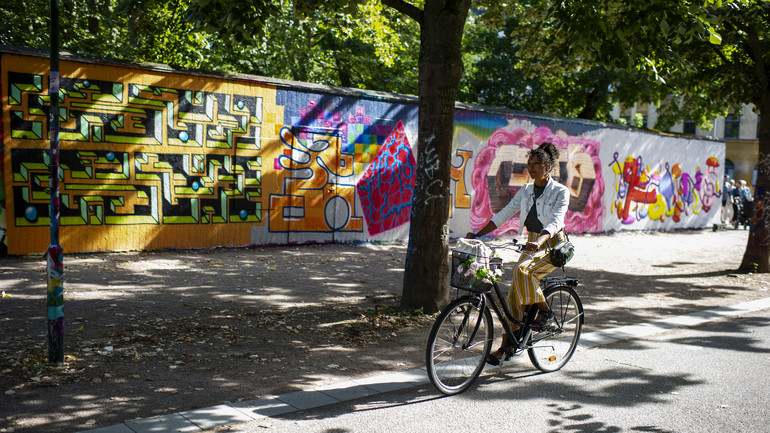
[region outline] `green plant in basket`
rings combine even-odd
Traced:
[[[495,281],[499,281],[503,273],[502,269],[498,268],[492,269],[490,267],[480,263],[474,258],[472,257],[460,264],[457,269],[457,272],[466,277],[470,277],[474,276],[476,279],[488,284],[492,284]]]

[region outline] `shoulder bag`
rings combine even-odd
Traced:
[[[566,240],[558,243],[550,249],[550,258],[551,262],[555,267],[559,267],[563,268],[572,258],[575,252],[574,250],[574,246],[569,240],[566,231],[564,232]]]

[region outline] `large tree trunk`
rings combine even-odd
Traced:
[[[470,5],[470,0],[428,0],[423,10],[421,26],[421,43],[419,63],[419,108],[417,168],[410,221],[410,231],[403,284],[402,308],[422,308],[427,314],[439,311],[448,301],[448,220],[450,205],[450,177],[455,99],[463,69],[461,55],[461,44],[464,25]]]
[[[757,182],[755,186],[754,201],[754,208],[747,245],[740,268],[741,271],[770,273],[770,89],[764,85],[764,91],[761,99],[760,110],[758,168]]]
[[[748,51],[754,60],[754,69],[760,89],[756,104],[759,109],[760,119],[758,139],[759,143],[758,160],[758,171],[754,194],[754,208],[751,224],[751,229],[743,259],[739,269],[743,271],[752,271],[764,273],[770,272],[770,211],[770,167],[770,71],[766,59],[766,51],[756,28],[750,25],[746,29]],[[741,28],[740,22],[736,27]]]

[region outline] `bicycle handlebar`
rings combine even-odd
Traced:
[[[515,239],[510,242],[506,242],[499,244],[495,244],[490,242],[486,242],[480,239],[476,238],[474,239],[481,242],[486,246],[494,250],[499,249],[509,249],[513,250],[517,252],[522,252],[525,246],[524,244],[520,243]]]

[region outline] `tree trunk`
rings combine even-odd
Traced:
[[[97,16],[97,7],[96,0],[88,0],[88,6],[90,11],[92,15],[87,18],[89,33],[93,36],[98,36],[99,30],[99,19]]]
[[[428,0],[425,5],[421,25],[421,43],[419,63],[418,147],[417,168],[410,220],[410,229],[403,284],[402,308],[414,309],[421,308],[427,313],[433,313],[441,309],[449,301],[448,272],[448,220],[450,205],[450,184],[451,154],[455,100],[462,72],[461,44],[464,25],[470,5],[470,0]]]
[[[600,80],[587,96],[585,106],[577,116],[579,118],[591,120],[595,120],[602,103],[606,101],[608,93],[608,88],[612,81],[611,79],[607,78]]]
[[[758,272],[765,273],[770,272],[770,88],[763,86],[763,93],[760,104],[760,119],[758,139],[759,143],[757,181],[754,191],[754,208],[749,236],[746,249],[739,270],[750,272]]]

